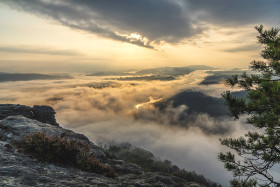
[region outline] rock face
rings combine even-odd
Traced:
[[[57,126],[59,126],[57,122],[56,123],[55,114],[56,113],[52,107],[48,106],[44,106],[34,105],[32,109],[32,111],[34,115],[34,119],[35,119],[43,123],[46,123],[51,124]]]
[[[0,104],[0,120],[1,120],[9,116],[12,116],[21,115],[27,118],[33,119],[34,117],[34,115],[32,111],[32,108],[27,106],[22,105],[6,104]]]
[[[5,104],[0,104],[0,120],[1,120],[9,116],[12,116],[21,115],[25,117],[30,119],[34,119],[38,121],[43,123],[47,123],[55,126],[59,126],[59,125],[56,121],[55,117],[55,113],[56,113],[52,107],[48,106],[44,106],[34,105],[32,108],[28,106],[23,105]]]
[[[124,161],[119,160],[113,155],[105,151],[90,141],[84,135],[62,128],[57,124],[54,116],[55,112],[50,106],[34,106],[33,108],[21,105],[0,105],[0,186],[81,186],[119,186],[142,187],[157,186],[161,187],[184,186],[201,186],[197,184],[193,184],[176,177],[159,173],[144,172],[139,166],[131,164],[125,164]],[[80,141],[90,146],[90,152],[94,154],[98,160],[114,169],[118,176],[114,179],[105,177],[101,175],[85,172],[78,169],[58,166],[48,163],[42,163],[18,152],[11,142],[16,141],[21,141],[23,137],[38,132],[42,132],[52,137],[63,135],[71,140]]]

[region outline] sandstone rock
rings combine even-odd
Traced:
[[[1,120],[9,116],[21,115],[27,118],[33,119],[34,117],[34,115],[32,111],[31,107],[26,106],[22,105],[6,104],[0,104],[0,120]]]
[[[73,131],[59,127],[54,126],[46,123],[42,123],[36,120],[29,119],[22,116],[9,116],[0,122],[0,140],[4,141],[8,143],[12,143],[14,141],[22,141],[22,137],[39,132],[44,133],[51,137],[56,137],[62,135],[66,138],[84,143],[90,145],[90,152],[94,154],[98,160],[112,167],[117,171],[121,173],[130,173],[141,174],[143,170],[138,166],[130,164],[126,164],[117,160],[115,156],[111,154],[106,152],[101,148],[89,141],[87,137],[81,134],[73,132]]]
[[[108,178],[101,175],[90,173],[84,172],[80,170],[73,168],[66,168],[57,166],[52,164],[39,162],[24,155],[11,151],[5,147],[6,142],[0,141],[0,180],[0,186],[20,187],[41,186],[51,187],[55,186],[64,187],[68,186],[72,187],[83,186],[99,186],[114,187],[121,186],[119,182],[115,179]]]
[[[0,120],[1,120],[9,116],[13,116],[20,115],[30,119],[34,119],[44,123],[47,123],[55,126],[59,126],[59,125],[56,121],[55,116],[55,112],[53,108],[49,106],[42,106],[36,105],[32,108],[28,106],[23,105],[5,104],[0,104]]]
[[[119,160],[113,155],[105,151],[90,141],[86,136],[58,126],[54,116],[55,112],[51,107],[45,106],[34,106],[33,108],[21,105],[0,105],[0,186],[8,186],[12,187],[17,186],[57,186],[62,187],[71,186],[75,187],[80,186],[121,187],[125,186],[136,187],[150,187],[154,186],[165,187],[176,187],[201,186],[198,184],[190,183],[180,178],[170,175],[160,173],[144,172],[139,166],[132,164],[127,164],[123,161]],[[14,141],[22,141],[23,137],[38,132],[42,132],[52,137],[62,136],[71,140],[79,141],[90,146],[90,152],[96,155],[96,159],[100,160],[104,164],[114,168],[118,175],[115,179],[105,177],[101,175],[85,172],[78,169],[67,167],[62,167],[48,163],[39,162],[17,151],[16,147],[12,146]]]
[[[56,121],[55,117],[55,113],[56,113],[52,107],[48,106],[44,106],[34,105],[32,109],[32,111],[34,115],[34,119],[35,119],[41,122],[51,124],[55,126],[59,126],[59,125]]]

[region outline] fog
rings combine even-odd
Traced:
[[[220,145],[219,138],[228,137],[237,137],[243,135],[246,130],[244,125],[239,121],[235,121],[225,116],[217,119],[206,114],[199,113],[192,116],[192,120],[181,122],[185,125],[177,125],[176,121],[180,121],[182,115],[187,115],[188,105],[181,105],[177,107],[170,105],[163,111],[158,109],[154,104],[155,101],[161,102],[162,99],[169,98],[179,92],[186,90],[193,90],[205,93],[209,95],[219,97],[221,92],[230,88],[225,88],[224,85],[216,85],[206,86],[198,84],[208,75],[203,71],[196,71],[172,81],[126,81],[108,80],[109,77],[99,77],[79,75],[71,75],[74,79],[29,81],[24,81],[0,83],[0,103],[10,103],[31,105],[51,105],[57,112],[56,117],[58,122],[61,126],[84,134],[97,144],[101,144],[113,142],[117,143],[128,142],[135,146],[138,146],[152,152],[156,156],[162,159],[168,159],[181,168],[201,174],[215,182],[221,183],[224,186],[228,186],[228,181],[232,178],[230,173],[225,170],[222,163],[218,161],[217,156],[220,151],[225,151],[225,147]]]

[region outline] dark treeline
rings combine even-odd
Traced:
[[[193,182],[197,183],[202,184],[208,187],[221,187],[221,185],[211,181],[211,180],[206,178],[202,175],[200,175],[193,171],[192,172],[181,169],[177,166],[172,164],[172,162],[168,160],[163,161],[157,158],[150,152],[140,148],[136,148],[132,147],[129,143],[123,143],[125,144],[115,145],[110,145],[108,148],[106,147],[108,151],[112,153],[119,159],[123,160],[127,163],[131,163],[139,165],[144,171],[149,172],[159,172],[173,175],[183,179],[187,181],[188,182]]]

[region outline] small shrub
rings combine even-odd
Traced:
[[[89,145],[79,142],[67,139],[62,136],[52,138],[44,133],[38,132],[40,133],[35,133],[24,137],[22,142],[15,142],[15,145],[23,152],[32,156],[40,161],[52,163],[65,166],[69,166],[78,168],[84,171],[100,174],[102,174],[108,177],[115,177],[116,175],[114,171],[111,167],[105,165],[95,159],[95,156],[89,153],[90,148]]]

